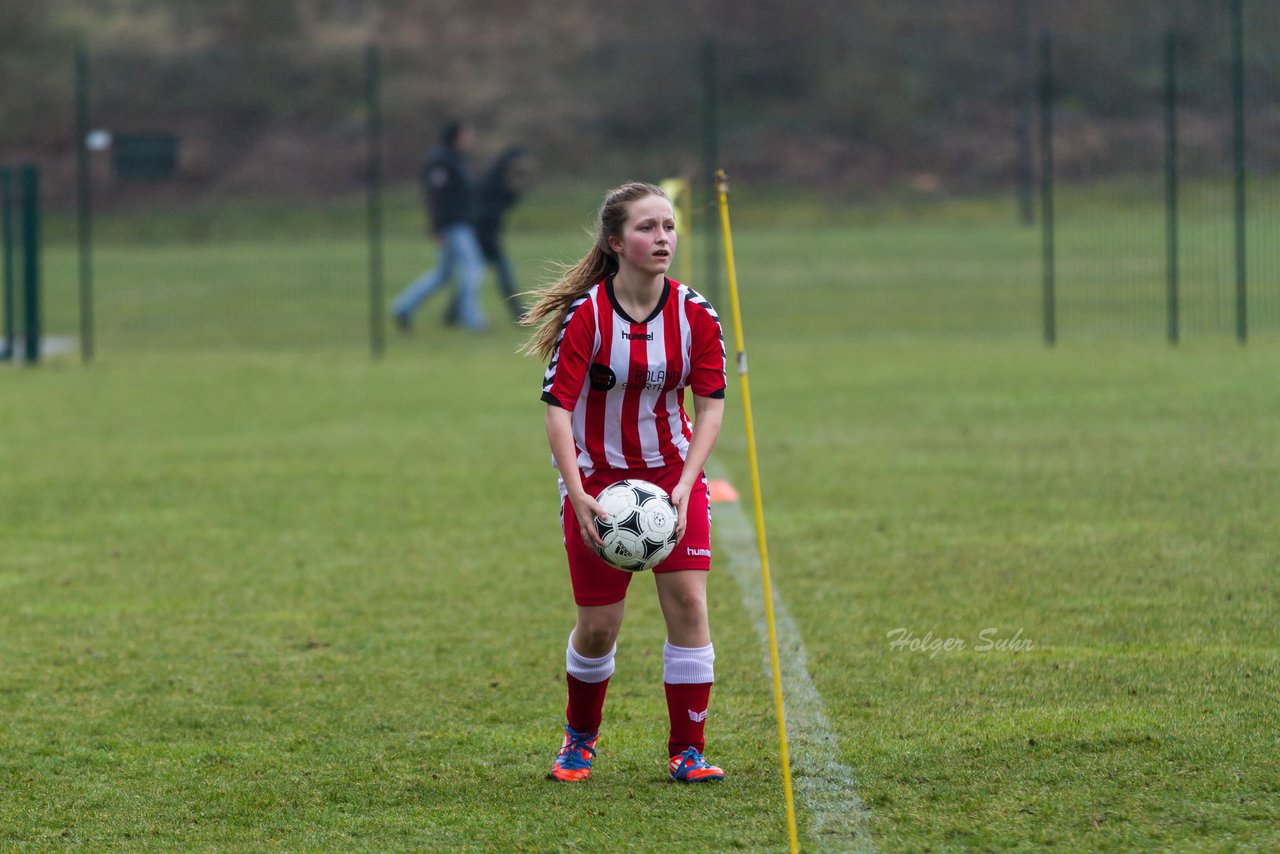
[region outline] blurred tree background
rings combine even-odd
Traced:
[[[1,159],[42,158],[54,203],[70,199],[74,145],[74,50],[82,43],[91,57],[94,124],[110,129],[165,128],[181,136],[185,185],[229,192],[340,192],[363,170],[365,45],[380,46],[387,174],[391,182],[410,181],[441,120],[462,115],[479,125],[484,154],[515,140],[535,147],[547,177],[696,173],[701,164],[707,40],[716,47],[714,71],[724,159],[741,176],[843,194],[891,190],[964,191],[1011,187],[1025,165],[1026,137],[1037,75],[1035,42],[1042,29],[1054,32],[1065,130],[1058,158],[1064,177],[1147,168],[1160,160],[1161,43],[1166,28],[1177,28],[1192,73],[1183,92],[1186,127],[1219,121],[1229,69],[1229,0],[901,0],[892,4],[863,0],[658,0],[640,5],[564,0],[549,7],[503,0],[0,0]],[[1253,167],[1269,171],[1280,158],[1271,143],[1279,92],[1272,68],[1280,21],[1271,4],[1247,0],[1246,61],[1269,72],[1250,76]],[[1230,143],[1206,132],[1202,145],[1216,150]]]
[[[1030,224],[1044,224],[1038,91],[1046,36],[1052,54],[1056,270],[1063,322],[1072,327],[1162,329],[1174,260],[1181,263],[1188,324],[1222,332],[1237,322],[1246,273],[1256,325],[1280,325],[1280,241],[1280,3],[1275,0],[812,0],[654,0],[641,4],[452,0],[0,0],[0,164],[38,164],[50,244],[209,246],[209,251],[146,256],[79,253],[80,268],[57,254],[49,262],[49,329],[67,331],[91,315],[102,318],[105,339],[186,343],[195,329],[220,342],[244,339],[332,340],[332,329],[363,336],[362,315],[377,302],[384,233],[387,282],[405,281],[425,263],[416,181],[422,160],[446,119],[467,118],[477,129],[476,170],[510,144],[528,145],[538,158],[537,189],[513,214],[513,233],[570,233],[595,206],[600,188],[621,180],[689,177],[706,204],[711,167],[723,166],[745,189],[736,222],[798,229],[940,216],[1009,230],[985,244],[972,281],[1008,283],[999,294],[965,291],[952,262],[922,273],[909,249],[863,281],[903,283],[893,294],[917,293],[912,323],[921,328],[952,323],[936,293],[960,293],[989,328],[1032,329],[1040,284],[1049,279]],[[162,180],[143,180],[121,167],[124,151],[141,140],[173,140],[176,169]],[[324,267],[323,275],[299,275],[300,261],[273,268],[271,293],[254,285],[264,263],[239,242],[276,239]],[[703,240],[696,280],[715,283],[719,268],[712,240]],[[82,158],[78,131],[107,131],[115,140]],[[1243,90],[1235,89],[1235,10],[1242,10]],[[243,316],[220,326],[211,319],[230,304],[263,321],[255,334]],[[102,311],[88,311],[90,259]],[[317,279],[334,295],[330,309],[316,308]],[[240,273],[218,242],[253,261]],[[1180,209],[1169,206],[1168,178],[1176,174]],[[1171,250],[1169,223],[1177,218],[1181,256]],[[1176,71],[1176,112],[1168,100],[1169,71]],[[77,114],[77,93],[87,94],[87,124]],[[133,261],[162,268],[155,276],[138,273]]]

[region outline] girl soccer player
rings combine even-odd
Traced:
[[[543,384],[547,432],[559,479],[564,537],[577,616],[566,650],[568,697],[563,741],[549,777],[561,781],[586,780],[591,770],[631,574],[607,565],[590,547],[602,544],[592,521],[606,514],[594,498],[608,484],[634,477],[656,483],[668,491],[678,513],[676,548],[653,572],[667,632],[664,654],[664,684],[670,720],[668,772],[674,781],[697,782],[723,779],[723,771],[704,759],[704,726],[715,671],[706,602],[706,581],[711,562],[709,497],[703,469],[719,433],[724,411],[725,357],[721,325],[711,305],[693,290],[666,277],[677,243],[672,203],[658,186],[631,182],[609,192],[600,208],[594,246],[554,284],[534,293],[535,301],[522,322],[537,328],[524,349],[549,361]],[[685,389],[692,392],[695,418],[692,424],[684,408]]]

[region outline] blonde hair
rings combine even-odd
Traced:
[[[521,325],[534,327],[535,331],[520,350],[524,353],[548,360],[554,350],[570,306],[593,286],[619,269],[616,254],[609,244],[609,238],[620,237],[632,202],[651,196],[670,199],[660,187],[649,183],[631,182],[614,188],[607,193],[598,212],[593,245],[586,255],[576,263],[564,267],[555,281],[545,287],[528,292],[535,301],[520,320]]]

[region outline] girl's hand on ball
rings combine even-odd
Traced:
[[[686,527],[688,504],[692,489],[682,481],[670,492],[670,498],[677,511],[676,538],[675,542],[679,543],[684,535]]]
[[[582,538],[587,545],[601,548],[605,545],[596,530],[594,523],[595,518],[606,519],[608,515],[603,508],[592,498],[585,494],[578,499],[570,499]]]

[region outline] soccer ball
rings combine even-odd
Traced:
[[[604,548],[597,548],[597,553],[609,564],[624,571],[637,572],[653,568],[670,554],[676,543],[677,512],[668,495],[661,487],[643,480],[627,479],[613,484],[605,488],[596,499],[608,515],[607,519],[595,518],[596,531],[604,542]]]

